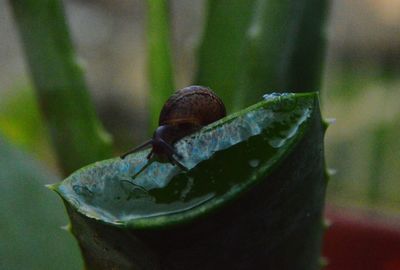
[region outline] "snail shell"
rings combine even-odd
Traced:
[[[159,126],[154,133],[152,139],[128,152],[120,157],[122,158],[131,153],[139,150],[150,145],[152,146],[152,150],[148,156],[150,158],[155,155],[162,159],[166,159],[175,164],[182,166],[173,156],[181,157],[173,148],[173,144],[180,139],[198,130],[202,127],[218,120],[226,116],[226,109],[221,99],[209,88],[201,86],[190,86],[175,92],[166,102],[161,111],[159,119]]]
[[[166,125],[171,125],[188,124],[200,126],[204,126],[216,121],[226,116],[226,110],[222,101],[211,89],[201,86],[190,86],[175,92],[166,102],[161,111],[159,119],[159,126]]]

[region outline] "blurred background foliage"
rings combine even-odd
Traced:
[[[328,203],[334,205],[372,208],[398,216],[400,212],[400,145],[397,140],[400,135],[400,27],[400,0],[333,0],[327,30],[328,44],[321,92],[324,117],[336,117],[336,123],[327,131],[326,142],[327,164],[336,172],[330,181],[328,189]],[[148,92],[147,67],[146,1],[136,0],[84,0],[65,0],[64,4],[71,33],[80,62],[86,71],[86,77],[97,111],[106,130],[114,137],[115,156],[148,137],[148,103],[150,99]],[[0,153],[11,152],[22,162],[40,162],[50,169],[51,173],[45,177],[37,176],[40,184],[59,181],[60,177],[47,133],[43,127],[15,25],[7,1],[0,1]],[[205,1],[192,1],[172,0],[170,8],[171,14],[171,43],[175,81],[171,83],[177,89],[191,84],[196,71],[195,50],[203,33],[203,25],[205,18]],[[48,210],[60,214],[51,226],[60,226],[67,221],[59,210],[61,206],[56,196],[39,189],[30,187],[31,183],[25,187],[38,196],[47,196],[51,206],[59,208]],[[4,262],[3,257],[7,248],[0,240],[0,269]],[[23,171],[22,176],[2,173],[0,181],[11,178],[23,179]],[[8,224],[21,224],[17,215],[8,215]],[[0,168],[5,172],[10,166],[6,160],[1,160]],[[68,236],[70,243],[65,245],[65,252],[71,252],[72,238]],[[0,213],[12,213],[12,208],[3,206]],[[21,249],[19,255],[24,256],[26,250]],[[0,201],[7,198],[1,193]],[[1,227],[0,234],[7,230]],[[50,237],[60,237],[57,233]]]

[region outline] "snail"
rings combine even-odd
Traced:
[[[152,149],[146,158],[149,159],[155,154],[160,160],[167,160],[184,169],[186,168],[173,157],[182,158],[176,151],[173,146],[175,142],[182,138],[195,132],[201,128],[226,116],[226,109],[221,99],[209,88],[202,86],[189,86],[177,91],[167,100],[162,109],[159,118],[159,127],[154,131],[153,138],[130,150],[121,156],[122,159],[132,153],[145,148],[151,145]]]

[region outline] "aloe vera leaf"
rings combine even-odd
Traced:
[[[236,1],[224,0],[220,1],[208,0],[206,7],[205,27],[197,54],[198,66],[195,80],[197,84],[208,86],[215,90],[224,102],[228,111],[233,112],[234,98],[239,94],[235,93],[242,90],[237,86],[241,84],[243,70],[244,56],[243,51],[247,42],[246,35],[253,12],[255,0],[242,0]]]
[[[79,242],[88,269],[301,269],[319,269],[319,255],[323,228],[321,220],[326,183],[324,178],[323,139],[324,128],[320,116],[317,94],[305,94],[268,95],[266,100],[212,124],[178,142],[175,149],[183,156],[182,162],[189,170],[184,171],[168,163],[153,161],[141,174],[135,175],[147,162],[147,151],[136,153],[123,160],[117,158],[95,163],[76,172],[62,182],[51,187],[64,199],[72,224],[72,230]]]
[[[148,36],[149,58],[149,66],[150,90],[149,94],[150,110],[150,130],[153,131],[158,125],[158,119],[162,106],[174,90],[174,81],[171,54],[170,34],[169,9],[167,0],[148,0]]]
[[[284,92],[289,89],[293,92],[304,92],[319,89],[322,71],[325,48],[325,23],[328,12],[329,0],[301,0],[297,1],[285,0],[267,0],[239,1],[213,1],[208,1],[205,28],[198,54],[198,67],[196,75],[196,82],[210,86],[223,98],[229,111],[236,111],[256,102],[268,89],[273,92]]]
[[[98,120],[85,83],[83,72],[77,62],[73,47],[65,20],[63,7],[61,1],[55,0],[38,1],[32,0],[22,1],[10,0],[11,7],[19,30],[28,65],[33,81],[41,110],[46,120],[61,168],[66,175],[79,168],[100,159],[105,159],[111,155],[111,138],[106,134]]]
[[[20,150],[10,143],[0,134],[0,240],[0,269],[15,270],[25,269],[36,270],[48,269],[53,270],[64,270],[79,269],[82,265],[82,261],[79,255],[77,243],[68,233],[60,228],[68,223],[67,216],[63,211],[63,205],[44,188],[44,184],[60,179],[31,156]]]
[[[249,26],[246,45],[243,51],[245,60],[242,65],[242,83],[235,99],[235,107],[241,108],[256,101],[264,93],[265,89],[270,89],[275,92],[284,92],[290,89],[294,92],[306,92],[312,90],[320,89],[320,85],[326,41],[325,32],[325,23],[328,12],[329,0],[301,0],[297,1],[287,0],[257,0],[254,16]]]

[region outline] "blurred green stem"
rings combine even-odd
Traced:
[[[64,174],[68,174],[77,169],[92,162],[110,157],[111,153],[111,141],[102,128],[98,120],[85,83],[83,72],[76,62],[74,51],[65,20],[63,6],[59,0],[27,0],[23,1],[9,0],[19,29],[28,64],[37,93],[41,109],[46,119],[57,154],[59,162]]]
[[[367,195],[369,203],[376,204],[382,196],[382,192],[383,180],[385,161],[386,151],[386,147],[388,140],[388,130],[387,125],[381,124],[372,131],[371,138],[371,157],[372,157],[369,176]]]
[[[325,23],[329,0],[257,0],[253,20],[250,25],[247,35],[248,41],[247,46],[244,52],[246,61],[243,68],[243,79],[240,91],[237,90],[236,107],[241,108],[260,99],[265,92],[298,92],[319,91],[325,47]]]
[[[319,91],[325,45],[325,37],[324,32],[329,0],[282,0],[218,1],[208,0],[208,13],[205,32],[199,52],[199,67],[197,73],[197,81],[212,88],[221,95],[230,111],[236,111],[260,100],[266,92],[298,92]]]
[[[225,0],[208,0],[206,5],[207,11],[204,34],[198,52],[198,69],[195,80],[197,84],[208,86],[215,90],[222,99],[229,112],[233,111],[234,93],[239,90],[238,86],[240,82],[243,62],[247,60],[243,58],[243,52],[246,42],[245,38],[249,23],[253,12],[255,0],[241,0],[237,1]]]
[[[166,0],[148,0],[148,27],[147,31],[148,35],[149,59],[150,92],[148,99],[149,99],[150,111],[150,130],[153,131],[158,125],[158,119],[162,106],[174,90],[173,70],[172,65],[171,56],[169,22],[168,1]]]

